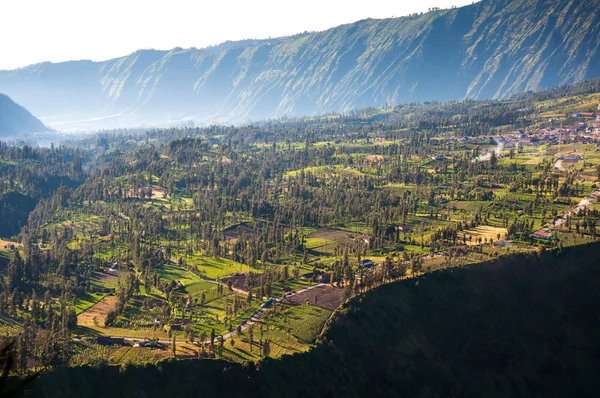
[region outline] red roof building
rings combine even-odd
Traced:
[[[552,240],[553,236],[552,233],[550,233],[542,231],[537,231],[531,235],[534,238],[546,240]]]

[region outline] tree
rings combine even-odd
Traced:
[[[497,157],[496,152],[494,149],[491,153],[490,158],[490,167],[491,169],[495,169],[497,165]]]
[[[250,351],[252,354],[254,339],[253,325],[248,328],[248,335],[249,339]]]
[[[263,355],[264,357],[268,357],[270,354],[270,343],[268,339],[266,339],[263,343]]]

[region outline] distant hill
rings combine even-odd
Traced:
[[[503,98],[520,93],[600,77],[600,0],[484,0],[472,5],[406,17],[379,20],[369,19],[319,32],[277,39],[231,42],[205,49],[174,49],[170,51],[139,51],[127,56],[102,62],[80,61],[55,64],[43,63],[12,71],[0,71],[0,90],[7,93],[58,129],[112,127],[158,124],[162,125],[222,121],[235,122],[285,116],[309,115],[415,101]]]
[[[45,132],[50,130],[39,120],[31,114],[28,110],[14,102],[7,96],[3,94],[0,94],[0,137],[5,137],[20,133]]]

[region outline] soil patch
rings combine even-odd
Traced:
[[[77,324],[80,326],[94,326],[92,325],[104,326],[104,322],[109,311],[115,308],[117,301],[117,296],[106,296],[96,304],[87,310],[80,314],[77,318]],[[94,322],[94,318],[96,318],[96,322]]]
[[[494,241],[498,241],[498,233],[500,236],[500,240],[505,239],[505,235],[507,234],[507,229],[498,227],[486,226],[479,226],[470,230],[466,230],[459,234],[459,238],[461,241],[464,235],[467,239],[466,244],[469,245],[476,245],[480,243],[478,241],[481,237],[481,242],[485,243],[487,237],[487,242]]]
[[[344,296],[345,290],[341,288],[334,287],[326,285],[323,285],[295,295],[289,298],[289,301],[296,304],[305,304],[308,299],[309,304],[330,310],[335,310],[346,300]]]

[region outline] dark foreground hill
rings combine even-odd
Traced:
[[[49,130],[43,123],[31,114],[28,110],[14,102],[11,98],[3,94],[0,94],[0,137],[6,137],[21,133],[45,132]]]
[[[521,92],[576,82],[600,76],[600,0],[484,0],[473,5],[406,17],[377,20],[369,19],[319,32],[278,39],[232,42],[206,49],[174,49],[170,51],[139,51],[127,56],[102,62],[80,61],[55,64],[44,63],[12,71],[0,71],[0,91],[6,92],[56,128],[90,128],[219,121],[235,122],[273,117],[309,115],[415,101],[502,98]]]
[[[600,388],[600,272],[597,260],[600,243],[569,249],[559,255],[548,253],[538,256],[519,255],[467,268],[442,271],[384,286],[349,302],[334,317],[322,338],[324,343],[308,353],[259,363],[245,367],[218,361],[170,361],[154,367],[60,369],[42,376],[36,384],[34,394],[43,397],[235,397],[394,397],[436,397],[529,396],[533,397],[596,396]]]

